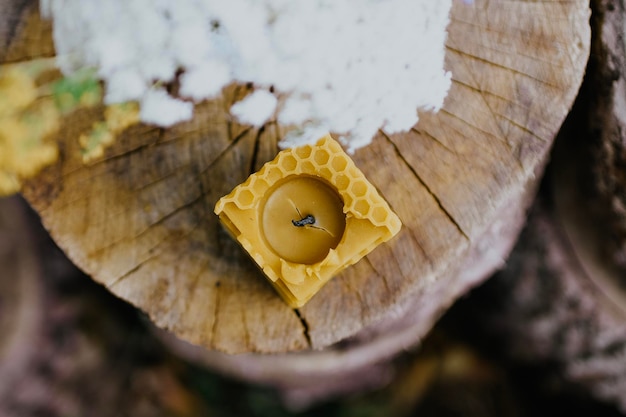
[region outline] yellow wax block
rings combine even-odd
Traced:
[[[314,144],[282,151],[275,158],[217,202],[215,212],[224,226],[254,260],[283,299],[293,308],[301,307],[330,279],[345,268],[354,264],[380,244],[392,238],[401,228],[401,221],[337,142],[327,135]]]

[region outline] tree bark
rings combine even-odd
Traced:
[[[491,350],[501,352],[509,360],[537,365],[543,363],[556,364],[564,378],[585,388],[599,397],[614,403],[626,411],[626,370],[624,366],[626,351],[626,312],[623,295],[609,287],[601,274],[591,275],[580,265],[589,261],[580,257],[580,249],[561,225],[561,218],[556,209],[544,199],[536,204],[521,237],[508,262],[507,268],[496,275],[485,288],[480,290],[464,309],[472,323],[481,323],[479,333],[491,341]],[[606,265],[600,265],[600,270],[606,270]]]
[[[342,373],[358,385],[353,375],[420,341],[443,311],[458,297],[502,265],[522,225],[553,140],[576,95],[583,73],[589,49],[588,4],[584,1],[481,1],[468,5],[455,1],[447,43],[446,68],[452,72],[454,82],[443,109],[438,114],[424,113],[412,131],[391,136],[381,131],[370,146],[355,153],[354,161],[400,216],[404,226],[399,235],[329,282],[303,309],[291,310],[277,297],[255,266],[221,228],[212,212],[215,202],[276,154],[283,131],[274,121],[259,129],[238,125],[228,117],[227,108],[249,91],[243,86],[230,86],[219,99],[198,105],[195,120],[164,130],[142,125],[127,129],[101,159],[89,165],[82,164],[77,139],[101,113],[102,109],[78,112],[67,119],[59,135],[62,153],[59,162],[25,185],[24,193],[57,243],[79,267],[115,294],[147,312],[155,324],[175,336],[204,361],[227,372],[252,379],[289,381],[289,386],[307,385],[305,374],[325,378]],[[49,25],[41,22],[39,26],[21,24],[2,55],[5,61],[17,61],[48,53]],[[19,18],[20,22],[38,21],[35,9]],[[26,40],[39,39],[40,51]]]
[[[626,65],[624,36],[625,9],[623,1],[598,0],[593,2],[591,57],[579,98],[556,144],[543,199],[538,202],[506,269],[497,275],[477,302],[485,312],[478,318],[502,344],[501,349],[515,359],[535,362],[545,359],[561,366],[563,376],[586,388],[597,396],[614,403],[626,413],[626,280],[626,269],[624,263],[626,180],[626,142],[625,138],[626,110],[624,106]]]
[[[626,72],[626,44],[624,40],[625,8],[623,1],[596,0],[594,4],[596,9],[594,21],[596,35],[593,47],[595,53],[591,62],[585,95],[589,98],[586,105],[587,119],[586,129],[588,140],[588,150],[592,158],[591,163],[583,165],[589,168],[586,180],[593,202],[591,207],[596,218],[603,219],[601,225],[605,238],[602,242],[603,249],[614,264],[622,269],[623,276],[626,276],[626,83],[625,77]]]
[[[0,278],[0,333],[2,337],[0,341],[0,394],[7,392],[15,380],[16,376],[26,365],[36,350],[36,346],[32,342],[35,335],[41,331],[43,318],[41,298],[41,289],[38,281],[41,274],[31,240],[24,232],[26,228],[26,221],[16,197],[11,199],[0,199]]]

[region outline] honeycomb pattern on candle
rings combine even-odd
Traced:
[[[249,177],[247,181],[240,185],[228,200],[234,203],[242,210],[250,209],[255,205],[255,201],[263,196],[274,182],[292,175],[313,175],[324,179],[335,187],[344,200],[344,213],[350,214],[359,219],[366,219],[376,226],[385,227],[391,232],[395,234],[400,226],[400,220],[394,215],[390,218],[392,214],[386,201],[381,197],[373,186],[367,182],[362,173],[345,153],[337,142],[331,139],[324,138],[314,146],[308,145],[279,153],[276,159],[267,164],[254,176]]]

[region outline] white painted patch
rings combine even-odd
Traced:
[[[284,101],[279,105],[278,121],[295,126],[284,145],[291,146],[315,141],[320,132],[332,131],[338,133],[350,151],[369,143],[380,127],[391,133],[410,129],[418,120],[417,110],[439,110],[450,86],[450,74],[444,71],[444,45],[452,0],[176,0],[44,0],[41,9],[53,17],[55,44],[62,70],[67,73],[86,66],[97,67],[99,76],[107,83],[105,102],[111,103],[135,99],[151,108],[141,112],[141,120],[165,126],[188,118],[187,105],[178,99],[164,100],[164,91],[154,89],[155,83],[171,81],[179,70],[186,71],[181,77],[181,97],[197,101],[214,97],[230,82],[253,83],[257,92],[248,98],[248,104],[236,103],[232,111],[243,123],[264,123],[277,105],[268,99],[271,87]],[[169,111],[176,107],[177,112],[159,114],[156,110]]]
[[[265,123],[272,115],[276,109],[277,101],[276,97],[269,92],[262,90],[257,90],[242,100],[234,104],[230,110],[232,115],[238,118],[241,123],[249,124],[259,126]]]
[[[155,124],[166,127],[171,126],[181,121],[191,120],[193,113],[193,107],[192,103],[187,102],[171,97],[165,90],[159,89],[153,89],[147,91],[143,96],[140,105],[140,119],[147,123]]]

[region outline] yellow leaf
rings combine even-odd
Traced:
[[[15,67],[7,69],[0,68],[0,117],[14,114],[22,110],[32,103],[37,97],[37,90],[33,79]]]
[[[116,134],[124,130],[130,126],[139,123],[139,107],[137,103],[133,102],[127,102],[129,103],[116,104],[106,107],[105,112],[105,119],[110,131]]]
[[[19,191],[21,185],[19,181],[15,176],[1,170],[0,168],[0,197],[7,196],[15,193]]]

